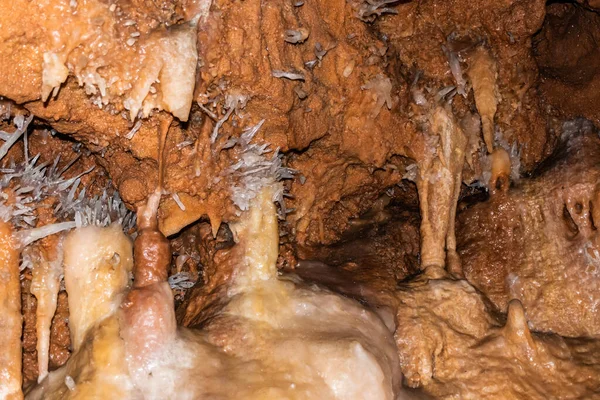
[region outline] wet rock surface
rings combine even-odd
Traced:
[[[297,6],[285,1],[270,2],[267,7],[256,0],[243,2],[215,1],[205,23],[198,26],[197,43],[200,67],[193,100],[218,114],[226,105],[227,95],[238,94],[248,100],[243,113],[236,112],[222,127],[217,147],[242,128],[266,120],[260,139],[290,154],[289,163],[307,182],[293,181],[291,191],[297,198],[289,203],[296,211],[288,216],[301,243],[333,243],[347,226],[345,221],[367,210],[383,190],[399,182],[410,159],[418,162],[425,142],[424,127],[415,116],[420,113],[411,93],[414,83],[429,96],[453,82],[442,44],[458,54],[478,43],[486,43],[498,65],[498,94],[503,100],[499,103],[496,120],[506,141],[520,145],[524,169],[531,170],[551,149],[553,135],[545,132],[542,114],[532,91],[538,72],[531,53],[531,35],[541,26],[545,11],[543,2],[516,2],[488,5],[460,1],[398,4],[392,8],[397,14],[368,19],[369,24],[357,18],[362,2],[312,2]],[[72,24],[61,25],[65,33],[52,44],[47,37],[62,13],[42,23],[35,18],[36,13],[14,2],[5,17],[7,26],[21,30],[8,21],[17,19],[30,28],[30,42],[13,41],[2,49],[6,66],[0,94],[20,103],[63,133],[72,135],[98,154],[98,161],[107,169],[126,203],[137,206],[154,185],[156,151],[155,130],[161,115],[152,116],[130,140],[124,138],[135,126],[119,113],[125,110],[119,101],[111,101],[109,109],[99,110],[72,76],[67,79],[56,96],[43,104],[40,100],[42,53],[51,48],[61,48],[68,57],[97,55],[95,50],[81,45],[69,53],[68,32],[83,30],[95,21],[85,7],[78,10]],[[235,211],[226,204],[226,182],[214,182],[230,163],[226,152],[211,155],[204,140],[209,132],[202,128],[207,115],[194,105],[187,124],[173,127],[167,147],[170,161],[167,169],[168,191],[179,194],[188,211],[182,216],[175,201],[165,200],[160,212],[164,231],[171,234],[204,215],[227,221],[236,218]],[[127,51],[127,36],[138,31],[143,39],[159,26],[185,22],[187,9],[195,9],[192,3],[151,6],[144,13],[125,3],[115,8],[93,3],[113,28],[102,25],[103,39],[134,57],[137,44]],[[135,64],[116,52],[115,76],[135,73]],[[285,42],[285,31],[303,28],[310,34],[302,43]],[[474,105],[471,96],[455,98],[455,107],[460,117]],[[274,77],[274,70],[301,74],[301,81]],[[36,7],[54,9],[64,6],[67,15],[70,6],[59,0]],[[13,76],[27,72],[29,79],[19,79],[28,86],[11,85]],[[102,55],[104,64],[112,65],[111,52]],[[9,31],[6,36],[18,37],[18,32]],[[467,71],[468,58],[460,62]]]
[[[597,11],[591,10],[589,6],[567,3],[555,3],[547,6],[547,16],[541,31],[535,35],[533,43],[535,58],[540,69],[541,79],[539,86],[541,97],[548,105],[552,107],[554,112],[564,118],[586,117],[598,125],[599,121],[598,100],[598,89],[600,85],[600,78],[597,71],[600,60],[600,52],[596,45],[600,35],[600,31],[598,27],[599,17]]]
[[[563,144],[557,148],[556,154],[542,166],[533,178],[522,181],[506,193],[491,197],[488,201],[469,208],[459,216],[459,249],[466,278],[491,299],[499,311],[505,312],[510,299],[519,299],[525,307],[532,329],[574,337],[599,337],[598,310],[599,299],[597,294],[598,242],[597,226],[598,212],[598,169],[600,161],[600,141],[596,132],[588,125],[584,129],[565,132]]]
[[[199,374],[219,373],[249,396],[278,396],[289,391],[287,377],[276,376],[266,393],[258,383],[262,366],[275,374],[297,372],[307,384],[298,388],[311,397],[313,376],[288,360],[293,349],[317,353],[322,337],[348,334],[357,353],[349,355],[341,340],[329,348],[332,360],[351,360],[363,350],[380,365],[390,387],[360,389],[438,398],[600,398],[600,242],[597,235],[600,222],[600,139],[592,124],[599,125],[599,19],[597,2],[491,1],[278,0],[150,1],[47,0],[34,3],[21,0],[4,3],[0,22],[0,129],[12,131],[11,116],[33,114],[36,127],[29,134],[29,153],[50,164],[59,153],[63,161],[79,158],[68,172],[74,176],[94,166],[80,181],[93,196],[112,186],[132,211],[144,205],[159,183],[160,127],[169,126],[164,148],[163,193],[158,213],[160,230],[171,239],[172,253],[168,272],[172,293],[164,287],[157,298],[173,297],[177,323],[193,329],[178,339],[213,362]],[[280,206],[278,284],[236,297],[231,288],[245,260],[234,229],[245,211],[235,193],[244,198],[246,177],[278,164],[279,156],[288,168],[284,182],[287,198]],[[25,388],[37,380],[36,299],[30,292],[30,274],[22,275],[23,375]],[[66,292],[61,290],[50,333],[49,370],[63,367],[73,352]],[[84,361],[104,354],[120,357],[119,321],[110,319],[99,326],[77,358]],[[18,142],[2,162],[23,162],[23,146]],[[298,323],[299,308],[325,304],[332,309],[316,311]],[[39,211],[39,225],[55,222],[52,203]],[[69,371],[96,374],[98,370],[72,360]],[[249,375],[221,350],[253,364]],[[248,301],[267,322],[249,317]],[[315,331],[308,340],[299,326],[305,323]],[[318,322],[328,318],[338,324],[327,330]],[[283,350],[271,354],[271,342],[281,344]],[[329,394],[329,383],[313,386]],[[364,325],[348,322],[363,315]],[[313,369],[328,365],[323,356]],[[46,250],[55,246],[50,241],[39,244]],[[363,329],[376,333],[365,339]]]

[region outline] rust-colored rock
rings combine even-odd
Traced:
[[[600,139],[590,126],[580,123],[570,123],[564,133],[565,141],[551,160],[547,162],[531,180],[524,180],[506,193],[493,196],[488,201],[469,208],[459,216],[460,226],[458,233],[460,253],[466,278],[492,301],[499,311],[505,312],[509,301],[514,298],[520,300],[525,308],[531,328],[538,331],[551,332],[573,337],[599,337],[600,328],[597,310],[599,301],[597,273],[600,247],[597,228],[600,206],[595,205],[599,198]]]
[[[62,165],[80,156],[68,172],[74,175],[96,166],[93,172],[80,178],[89,195],[99,194],[110,182],[131,210],[137,210],[159,186],[159,127],[169,125],[165,146],[163,191],[158,212],[160,231],[171,238],[172,256],[162,239],[160,282],[170,258],[169,276],[184,272],[196,283],[192,289],[173,288],[179,324],[198,328],[208,326],[231,298],[229,291],[241,254],[231,230],[243,212],[233,195],[247,171],[238,171],[250,144],[240,139],[249,128],[265,121],[251,141],[272,161],[277,148],[295,175],[284,180],[289,197],[281,208],[279,272],[335,290],[374,309],[390,331],[394,330],[405,382],[439,398],[593,398],[599,392],[597,341],[558,337],[600,337],[597,314],[599,245],[597,234],[600,143],[595,133],[569,137],[565,146],[556,148],[561,132],[558,120],[584,116],[599,125],[599,1],[581,0],[576,3],[517,0],[419,0],[394,2],[385,0],[222,0],[16,1],[0,0],[0,129],[10,128],[4,116],[33,113],[37,126],[29,135],[30,155],[41,153],[40,162],[50,162],[60,153]],[[23,370],[26,386],[37,378],[34,299],[27,293],[30,276],[23,277]],[[61,292],[50,338],[50,370],[64,364],[71,354],[66,294]],[[246,326],[221,315],[210,334],[214,343],[241,342]],[[169,292],[164,283],[159,298],[140,291],[130,320],[144,319],[147,303],[171,316]],[[458,207],[458,232],[453,231],[460,194],[488,190],[489,200],[472,199]],[[38,211],[40,224],[56,222],[51,201]],[[23,160],[23,147],[17,143],[5,159]],[[115,335],[116,322],[108,320],[99,337]],[[455,279],[464,273],[468,281],[455,281],[442,269],[445,265]],[[147,249],[141,236],[138,255]],[[142,348],[141,337],[128,338]]]
[[[542,77],[539,87],[541,96],[562,118],[569,119],[579,117],[584,117],[593,121],[598,126],[600,122],[600,110],[598,106],[600,99],[600,76],[598,72],[600,67],[600,51],[596,44],[600,38],[600,17],[597,12],[587,9],[576,4],[560,3],[548,5],[548,14],[542,29],[536,36],[534,40],[534,52]]]
[[[599,384],[597,377],[598,370],[595,361],[588,365],[583,354],[594,354],[597,342],[569,340],[556,336],[531,334],[527,325],[528,318],[518,300],[511,301],[506,322],[497,320],[490,312],[484,297],[465,281],[453,281],[446,278],[441,280],[420,279],[400,287],[397,295],[400,303],[398,309],[396,338],[403,372],[410,386],[421,387],[436,398],[471,398],[544,399],[549,397],[566,398],[592,398],[597,395]]]

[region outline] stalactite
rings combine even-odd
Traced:
[[[47,250],[40,246],[33,246],[26,249],[32,262],[32,269],[31,267],[32,278],[30,290],[37,300],[36,315],[36,321],[38,364],[38,382],[42,381],[48,373],[50,334],[51,324],[56,310],[62,272],[63,255],[62,252],[62,236],[56,239],[56,245],[53,249]]]

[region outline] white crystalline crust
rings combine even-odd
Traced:
[[[198,56],[196,45],[197,25],[205,22],[212,0],[200,0],[186,5],[194,8],[191,20],[170,27],[158,26],[149,33],[137,28],[138,21],[132,20],[121,21],[111,4],[95,1],[80,2],[75,8],[69,7],[69,0],[58,0],[56,5],[45,7],[48,23],[63,26],[62,30],[47,37],[40,35],[40,43],[49,42],[37,49],[43,55],[41,97],[43,101],[55,96],[69,76],[73,76],[95,105],[102,108],[110,104],[121,104],[128,112],[132,121],[140,116],[146,117],[154,110],[166,110],[182,121],[187,121],[191,105],[195,85]],[[85,18],[91,14],[95,18]]]
[[[195,74],[198,57],[196,47],[196,32],[195,25],[186,24],[172,28],[162,35],[150,38],[143,46],[146,57],[138,78],[124,102],[125,108],[129,110],[131,120],[135,119],[141,110],[143,116],[148,116],[152,110],[159,109],[167,110],[180,120],[187,121],[192,102],[193,92],[195,85]],[[158,86],[161,91],[156,94],[152,93],[153,85]]]

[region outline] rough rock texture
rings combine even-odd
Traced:
[[[235,210],[227,200],[228,181],[220,179],[221,172],[235,162],[235,156],[219,150],[230,135],[239,135],[240,128],[266,119],[258,139],[290,153],[288,162],[303,178],[294,180],[290,190],[296,197],[289,205],[296,210],[287,218],[300,243],[333,243],[347,226],[347,220],[366,211],[385,189],[399,183],[406,166],[424,156],[427,126],[412,117],[420,114],[411,89],[419,70],[418,87],[428,98],[453,81],[442,44],[458,54],[474,43],[485,42],[498,64],[498,107],[496,121],[505,141],[520,144],[524,169],[529,170],[551,149],[553,135],[545,133],[543,120],[531,89],[538,74],[531,54],[530,37],[542,24],[545,2],[512,1],[500,3],[458,1],[408,2],[393,7],[399,14],[359,19],[362,3],[343,0],[308,2],[298,7],[284,0],[265,3],[255,0],[240,2],[214,1],[207,21],[199,23],[197,39],[199,67],[194,100],[221,116],[228,96],[234,93],[248,97],[245,109],[236,111],[222,127],[216,145],[209,146],[206,139],[215,123],[204,121],[208,115],[194,106],[189,123],[172,127],[167,146],[169,157],[167,191],[178,194],[187,211],[182,214],[174,201],[166,197],[161,208],[162,229],[169,235],[207,214],[217,229],[220,222],[236,219]],[[98,155],[98,162],[105,166],[124,200],[134,208],[156,186],[156,128],[160,114],[143,123],[131,141],[122,137],[134,126],[121,114],[120,102],[111,100],[109,110],[97,108],[71,75],[55,97],[44,104],[40,100],[42,53],[48,49],[79,46],[68,55],[90,56],[92,41],[70,43],[65,39],[99,21],[91,18],[90,7],[98,7],[104,22],[99,28],[108,42],[130,54],[125,41],[138,31],[143,39],[155,29],[188,19],[188,13],[205,3],[120,3],[110,15],[110,7],[92,1],[72,10],[68,4],[59,12],[56,7],[64,0],[55,0],[35,6],[53,10],[46,22],[40,23],[31,7],[12,2],[9,13],[3,13],[10,45],[1,47],[4,73],[0,85],[0,95],[26,103],[26,107],[61,131],[83,142]],[[455,97],[454,108],[460,118],[475,107],[471,93],[467,98]],[[304,43],[285,42],[285,32],[302,28],[310,33]],[[63,35],[51,41],[49,32],[62,16],[72,23],[62,24]],[[273,77],[272,71],[301,73],[303,81]],[[23,29],[8,22],[19,19],[28,31],[24,36],[13,30]],[[137,64],[116,52],[122,59],[115,69]],[[468,56],[461,61],[464,71],[468,66]]]
[[[529,398],[533,399],[558,398],[564,399],[597,398],[600,388],[598,354],[598,340],[585,339],[568,339],[552,334],[539,334],[530,332],[528,317],[519,301],[513,300],[510,304],[508,314],[498,314],[489,300],[465,280],[453,280],[442,270],[435,271],[436,278],[425,273],[397,283],[388,271],[365,263],[359,269],[337,268],[314,262],[301,262],[294,272],[310,282],[320,283],[371,306],[390,327],[394,327],[404,381],[409,387],[419,388],[436,398],[494,399],[501,398],[514,399]]]
[[[555,150],[560,132],[549,118],[587,117],[598,125],[599,1],[583,0],[576,4],[535,0],[420,0],[391,2],[383,0],[276,0],[152,1],[48,0],[0,2],[0,102],[0,116],[33,113],[37,123],[57,129],[61,141],[41,129],[30,136],[31,154],[42,153],[41,161],[82,154],[71,172],[75,174],[95,164],[94,174],[81,179],[91,193],[111,182],[132,210],[142,205],[158,185],[159,125],[170,124],[166,145],[164,194],[159,213],[161,231],[174,237],[170,275],[187,272],[196,285],[190,290],[175,289],[178,323],[201,328],[226,306],[227,290],[237,269],[233,234],[224,222],[236,222],[241,213],[231,200],[231,189],[243,179],[234,168],[245,152],[238,139],[245,129],[265,121],[251,143],[269,145],[269,158],[277,148],[297,175],[285,183],[290,196],[281,230],[279,269],[353,298],[371,307],[390,329],[396,329],[396,341],[406,382],[440,398],[594,398],[598,390],[598,342],[553,335],[599,337],[598,312],[598,183],[599,143],[593,135],[574,137],[543,167],[537,165]],[[535,176],[504,193],[509,185],[490,186],[491,199],[459,209],[458,250],[467,281],[455,281],[436,267],[415,279],[424,257],[433,267],[443,265],[445,253],[454,251],[454,215],[458,194],[477,189],[461,187],[461,180],[478,188],[505,177],[509,151],[515,175]],[[25,384],[36,378],[34,301],[23,292]],[[65,293],[52,326],[51,370],[64,363],[70,354]],[[500,176],[486,153],[503,148]],[[229,326],[216,324],[213,341],[225,340]],[[22,158],[22,146],[16,145],[8,157]],[[481,80],[485,83],[487,107],[481,103]],[[460,260],[453,257],[452,272],[461,272]],[[418,183],[420,199],[407,179]],[[418,231],[422,220],[435,222]],[[529,328],[555,334],[530,334]]]
[[[6,3],[1,21],[3,49],[2,66],[2,94],[20,103],[40,99],[44,101],[55,96],[69,75],[76,77],[79,84],[99,108],[106,107],[114,115],[126,109],[133,120],[140,110],[146,116],[154,109],[166,109],[182,120],[187,120],[191,102],[184,100],[192,95],[197,57],[195,51],[195,22],[191,24],[183,23],[171,26],[175,22],[181,22],[184,17],[202,19],[206,16],[206,2],[187,2],[171,7],[148,3],[145,10],[136,10],[136,4],[112,5],[97,1],[70,2],[65,0],[50,0],[34,3],[19,1]],[[172,100],[175,86],[180,99]],[[20,75],[19,84],[12,84]],[[178,88],[185,81],[186,89]],[[189,55],[180,57],[182,50]]]
[[[285,268],[286,271],[293,272],[305,279],[318,281],[336,291],[353,292],[356,298],[369,298],[372,302],[374,297],[361,293],[360,282],[368,282],[371,290],[376,292],[380,290],[393,291],[396,283],[419,272],[419,233],[418,229],[419,219],[415,211],[404,210],[400,207],[392,205],[383,209],[372,209],[360,218],[351,220],[352,228],[346,232],[342,240],[334,245],[314,248],[298,248],[298,257],[309,262],[301,261],[296,268]],[[345,282],[339,278],[339,269],[352,276],[352,281],[357,284],[354,293],[352,287],[337,287]]]
[[[175,251],[182,252],[198,258],[201,267],[199,283],[187,292],[185,299],[177,308],[177,317],[179,322],[185,326],[198,326],[211,316],[223,306],[221,300],[226,298],[226,292],[228,285],[235,270],[235,264],[234,260],[238,249],[232,249],[233,241],[228,227],[224,225],[219,231],[217,237],[213,238],[212,231],[209,223],[204,222],[193,226],[183,231],[180,237],[173,241]]]
[[[600,328],[598,316],[600,300],[599,283],[600,244],[597,227],[600,220],[599,190],[600,168],[600,140],[589,124],[575,122],[566,125],[563,144],[552,158],[545,163],[531,180],[523,180],[521,184],[505,193],[494,195],[487,201],[469,208],[459,216],[460,226],[458,231],[459,247],[465,276],[494,303],[498,310],[505,312],[510,299],[518,299],[523,303],[532,329],[569,336],[600,337]]]
[[[398,309],[396,339],[400,353],[402,369],[408,384],[415,387],[423,386],[427,392],[438,398],[493,399],[499,398],[512,399],[526,398],[531,399],[562,398],[566,399],[597,398],[600,386],[597,361],[590,365],[588,356],[597,357],[598,343],[584,340],[578,341],[569,341],[557,336],[540,335],[530,333],[522,305],[517,301],[511,302],[506,322],[500,321],[491,314],[484,297],[465,281],[453,281],[446,278],[438,280],[419,279],[400,287],[397,296],[400,303]]]
[[[576,4],[558,2],[547,6],[547,16],[541,31],[534,37],[534,54],[540,69],[541,79],[539,87],[541,96],[554,111],[563,118],[569,119],[579,117],[590,118],[597,126],[600,122],[599,96],[600,90],[600,51],[597,44],[600,39],[600,16],[597,12]]]
[[[523,145],[522,159],[525,169],[531,169],[552,147],[552,142],[545,132],[543,118],[531,89],[536,81],[537,69],[530,51],[531,36],[542,24],[544,13],[544,2],[507,2],[494,4],[452,1],[405,2],[395,7],[399,15],[384,17],[375,21],[368,31],[362,33],[362,27],[357,27],[346,9],[344,27],[352,43],[363,36],[372,42],[369,47],[374,53],[361,64],[374,64],[382,69],[392,83],[391,97],[393,101],[389,111],[383,106],[376,119],[368,117],[369,106],[349,93],[347,97],[351,111],[359,105],[363,115],[358,125],[352,117],[340,121],[346,128],[339,130],[330,129],[326,136],[290,163],[301,171],[306,171],[305,163],[322,153],[335,162],[322,162],[306,176],[319,178],[307,188],[295,182],[291,190],[300,200],[295,214],[291,216],[300,234],[299,241],[304,242],[303,231],[308,227],[308,240],[313,242],[326,241],[329,234],[334,240],[339,229],[333,222],[325,221],[324,228],[320,228],[322,216],[328,216],[340,200],[346,203],[359,193],[368,193],[372,183],[363,184],[362,190],[356,190],[344,160],[354,157],[368,168],[380,167],[395,155],[406,156],[418,161],[427,153],[424,142],[428,126],[413,115],[421,113],[414,103],[412,86],[418,71],[422,71],[418,87],[428,94],[454,83],[441,45],[449,46],[447,39],[453,32],[458,38],[454,44],[457,51],[474,43],[485,41],[498,63],[499,78],[498,87],[500,101],[496,121],[503,136],[510,144],[516,142]],[[466,100],[457,96],[454,101],[455,111],[461,118],[475,105],[470,94]],[[345,215],[353,216],[366,210],[350,208]],[[525,126],[536,129],[535,134],[525,133]],[[344,133],[340,139],[336,134],[337,130]],[[327,2],[332,9],[338,3]],[[395,163],[400,170],[406,165]],[[327,73],[325,68],[314,73]],[[337,151],[339,155],[335,159],[332,154]]]
[[[446,58],[441,48],[443,44],[450,50],[459,52],[479,41],[485,42],[497,64],[499,101],[496,122],[504,138],[509,142],[527,143],[527,150],[521,155],[526,169],[531,169],[544,153],[548,138],[544,128],[543,116],[537,104],[533,88],[537,77],[537,68],[531,53],[531,36],[540,28],[545,14],[543,1],[476,2],[448,1],[427,2],[411,2],[398,6],[398,19],[390,18],[382,20],[380,30],[389,36],[390,43],[398,47],[398,54],[403,64],[423,71],[424,77],[433,77],[442,82],[436,87],[427,83],[432,91],[454,82]],[[456,101],[472,109],[474,105],[469,97],[466,102],[458,96]],[[535,134],[522,129],[526,126],[533,127]],[[468,56],[463,66],[468,68]],[[456,108],[462,108],[461,104],[455,104]],[[398,24],[404,29],[397,29]]]

